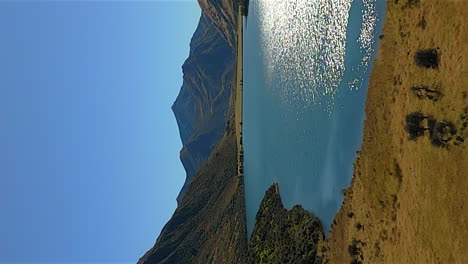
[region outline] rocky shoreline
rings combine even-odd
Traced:
[[[279,190],[279,186],[275,182],[266,192],[256,216],[254,229],[249,242],[246,263],[275,263],[282,264],[289,263],[293,264],[310,263],[321,263],[320,257],[317,257],[317,245],[319,240],[323,238],[323,229],[320,220],[305,210],[299,205],[294,206],[291,210],[286,210],[283,206]]]

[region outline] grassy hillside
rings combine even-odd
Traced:
[[[466,144],[468,116],[468,19],[466,15],[468,1],[428,0],[387,0],[386,19],[377,58],[370,81],[366,106],[366,117],[362,150],[355,164],[354,175],[351,186],[346,192],[344,204],[335,219],[330,238],[321,244],[326,251],[323,256],[326,263],[429,263],[468,263],[468,211],[466,203],[468,199],[468,152]],[[412,113],[419,113],[424,117],[420,118]]]

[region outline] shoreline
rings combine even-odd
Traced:
[[[354,165],[354,172],[350,187],[344,193],[344,200],[332,226],[329,237],[319,244],[319,252],[326,263],[348,263],[353,260],[374,263],[468,263],[468,227],[466,221],[468,217],[464,202],[468,199],[468,181],[464,175],[468,169],[468,152],[466,143],[454,140],[467,138],[466,126],[468,107],[468,46],[468,21],[461,10],[468,10],[468,2],[435,0],[431,1],[401,1],[387,1],[383,33],[374,63],[367,92],[364,128],[362,146]],[[410,140],[405,129],[405,117],[412,112],[419,112],[429,115],[440,122],[452,122],[457,131],[446,147],[434,146],[427,135],[423,135],[415,140]],[[414,56],[419,49],[437,49],[440,62],[437,68],[418,67],[415,63]],[[441,93],[440,99],[435,101],[426,97],[421,98],[412,92],[412,87],[428,86]]]
[[[237,19],[238,21],[236,37],[237,41],[236,70],[235,76],[236,74],[235,101],[235,127],[237,147],[237,173],[239,177],[243,177],[244,173],[243,161],[244,153],[242,139],[243,110],[243,23],[242,6],[239,4],[238,9]]]

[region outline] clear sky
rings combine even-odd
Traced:
[[[154,243],[160,231],[172,214],[176,206],[176,197],[186,177],[179,159],[181,144],[176,123],[170,108],[183,84],[181,67],[189,52],[189,42],[198,22],[201,12],[196,0],[184,1],[140,1],[136,2],[96,1],[0,1],[0,263],[23,262],[136,262]]]

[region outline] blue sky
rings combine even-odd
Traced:
[[[170,108],[183,84],[181,66],[188,55],[189,42],[201,13],[196,0],[189,1],[139,2],[75,1],[71,2],[55,1],[0,2],[0,250],[0,262],[136,262],[141,255],[153,245],[160,231],[172,214],[176,206],[176,198],[185,178],[185,173],[179,160],[180,140],[177,126]]]

